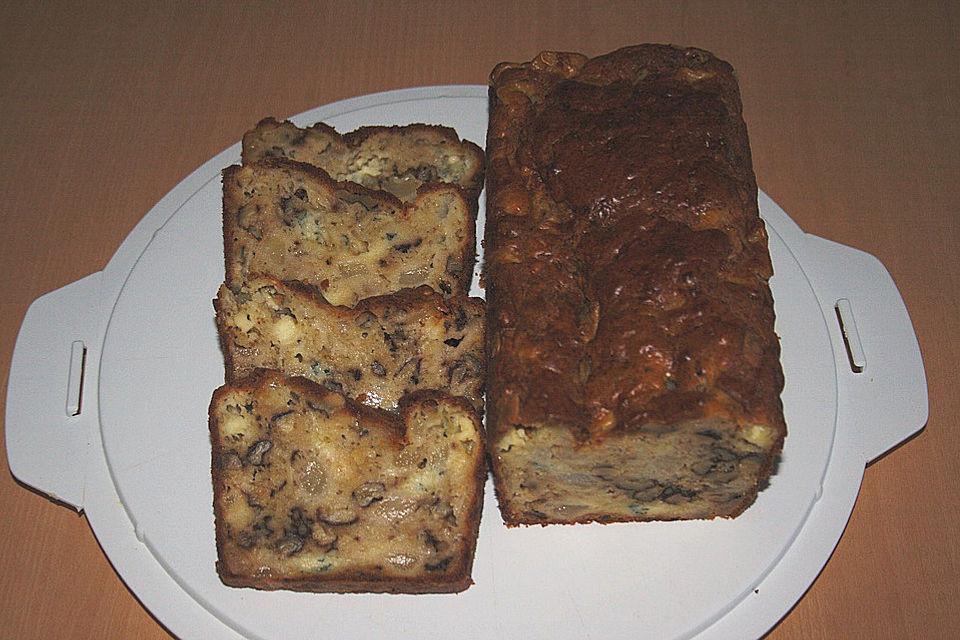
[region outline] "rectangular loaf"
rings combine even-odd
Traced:
[[[491,74],[487,154],[487,204],[484,276],[487,297],[488,441],[500,509],[506,524],[733,517],[750,505],[772,470],[786,434],[780,397],[783,381],[769,280],[772,272],[738,88],[732,67],[703,50],[643,44],[591,59],[579,54],[545,52],[529,63],[500,63]]]
[[[486,472],[482,427],[479,415],[466,402],[435,391],[415,393],[402,399],[399,415],[366,407],[303,378],[293,378],[262,370],[215,391],[209,409],[218,573],[226,585],[271,590],[416,593],[461,591],[470,585]]]

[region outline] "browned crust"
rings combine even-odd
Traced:
[[[455,185],[443,183],[425,183],[418,188],[416,198],[411,202],[403,202],[391,193],[381,190],[373,190],[349,181],[339,182],[332,179],[326,171],[313,165],[282,158],[267,158],[249,165],[231,165],[222,171],[223,198],[222,206],[225,275],[228,286],[235,287],[242,284],[235,279],[231,266],[239,261],[234,249],[238,239],[237,213],[242,203],[242,191],[239,187],[236,176],[247,167],[287,171],[300,174],[306,180],[315,182],[322,188],[330,191],[343,190],[361,196],[377,200],[391,207],[408,211],[417,208],[424,195],[434,193],[451,193],[461,200],[469,215],[465,230],[465,235],[461,251],[462,270],[455,282],[454,294],[467,294],[471,288],[476,257],[476,223],[478,212],[477,198],[466,198],[464,191]]]
[[[468,568],[465,576],[460,576],[449,582],[430,581],[426,580],[418,581],[409,580],[403,582],[380,579],[375,575],[357,571],[354,578],[328,582],[285,579],[257,580],[223,574],[218,563],[218,570],[221,581],[228,587],[252,588],[264,591],[284,590],[301,592],[346,594],[351,593],[421,594],[458,593],[464,591],[473,584]]]
[[[425,576],[401,580],[393,578],[386,579],[370,572],[360,571],[333,580],[287,579],[281,577],[262,579],[230,573],[219,559],[223,557],[226,534],[222,509],[216,497],[225,483],[218,472],[219,438],[214,420],[215,408],[222,396],[236,389],[254,393],[265,386],[281,381],[305,397],[317,399],[336,394],[305,378],[284,376],[276,371],[260,369],[233,384],[223,385],[214,392],[208,411],[211,441],[211,469],[214,492],[215,535],[218,558],[216,565],[220,579],[226,586],[254,588],[260,590],[286,590],[323,593],[381,593],[404,594],[447,593],[461,592],[473,584],[471,576],[482,510],[484,485],[487,473],[486,458],[481,452],[478,456],[474,474],[475,489],[471,499],[468,521],[462,528],[468,541],[457,560],[457,570],[438,580],[432,580]],[[400,416],[360,404],[344,395],[345,404],[369,428],[379,428],[393,433],[398,443],[404,442],[409,415],[417,403],[432,399],[455,406],[472,417],[479,440],[478,453],[486,450],[481,416],[464,399],[452,397],[434,389],[411,393],[402,400]]]
[[[454,128],[436,124],[416,123],[405,125],[372,125],[360,127],[352,131],[341,134],[333,127],[321,121],[305,128],[296,127],[302,131],[316,130],[339,140],[347,149],[357,149],[370,137],[382,132],[401,132],[405,131],[416,132],[420,131],[438,134],[453,145],[458,146],[461,151],[471,156],[476,168],[474,172],[466,177],[464,181],[456,186],[463,190],[467,198],[476,199],[484,186],[485,156],[484,150],[474,142],[461,138]],[[273,117],[265,117],[254,128],[245,134],[241,152],[242,164],[249,164],[251,160],[247,147],[247,140],[257,135],[258,131],[263,128],[272,128],[286,125],[297,126],[289,121],[280,121]]]
[[[484,274],[487,304],[487,426],[489,445],[519,424],[570,430],[584,447],[608,437],[639,432],[649,421],[682,420],[713,411],[731,416],[731,420],[763,422],[780,433],[763,466],[763,478],[771,472],[786,433],[779,395],[783,385],[778,342],[773,330],[773,302],[766,282],[772,272],[763,225],[758,212],[755,180],[736,78],[729,64],[702,50],[661,45],[637,45],[591,59],[579,53],[546,51],[527,63],[499,63],[490,75],[490,118],[487,141],[487,206]],[[649,80],[654,88],[684,74],[704,90],[705,101],[722,113],[716,125],[726,146],[718,165],[725,176],[697,175],[709,196],[734,213],[701,248],[687,247],[689,255],[716,255],[728,244],[742,243],[729,258],[701,268],[702,274],[721,271],[732,285],[752,290],[749,301],[731,297],[732,323],[757,329],[762,346],[747,359],[735,353],[723,390],[710,397],[698,393],[692,382],[668,404],[665,392],[649,406],[612,405],[610,400],[623,397],[608,380],[596,382],[597,358],[610,327],[617,324],[599,284],[591,278],[591,252],[616,251],[624,233],[592,236],[598,244],[579,243],[573,252],[563,246],[611,220],[626,219],[640,210],[694,209],[703,199],[669,174],[642,174],[635,182],[663,180],[676,190],[661,198],[616,190],[637,176],[619,175],[614,151],[605,158],[584,142],[591,161],[578,171],[539,139],[554,142],[563,123],[540,121],[544,104],[564,104],[555,94],[581,101],[583,112],[606,109],[603,98],[591,99],[582,96],[626,95],[626,88]],[[503,515],[508,525],[541,523],[515,513],[504,496],[497,456],[491,451],[492,468]],[[544,220],[531,236],[523,220],[536,217],[544,206],[555,206],[556,218]],[[552,302],[552,308],[538,318],[526,311],[534,299]],[[532,372],[519,363],[517,348],[539,355]],[[642,378],[624,382],[649,390],[666,381]],[[592,355],[585,382],[569,383],[582,375],[583,354]],[[728,517],[738,515],[755,499],[756,490],[746,497]],[[689,224],[682,211],[659,226]],[[606,203],[597,197],[596,185],[612,184]],[[653,215],[637,224],[645,229],[661,223]],[[636,361],[615,366],[610,360],[610,372],[638,366]],[[630,210],[618,209],[622,198],[633,198]],[[580,521],[615,521],[600,514]],[[618,345],[609,342],[606,354],[615,353]],[[594,140],[592,131],[582,133],[581,139]],[[730,379],[743,374],[740,385]]]

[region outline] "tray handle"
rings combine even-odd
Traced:
[[[29,307],[22,322],[13,353],[6,397],[5,431],[8,462],[12,473],[21,482],[78,511],[83,509],[86,460],[90,442],[90,427],[97,424],[97,371],[103,333],[101,303],[102,272],[98,272],[37,298]]]
[[[920,349],[906,307],[890,274],[877,258],[867,253],[807,233],[802,246],[803,255],[800,261],[822,307],[835,351],[838,385],[838,424],[844,432],[850,430],[866,463],[874,460],[925,427],[928,414],[927,384]]]

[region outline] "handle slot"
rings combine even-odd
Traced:
[[[66,403],[66,416],[74,417],[80,415],[82,408],[82,395],[87,353],[86,347],[81,340],[72,341],[68,379]]]
[[[847,298],[841,298],[835,303],[834,308],[839,324],[851,370],[855,373],[862,373],[866,366],[866,358],[850,302]]]

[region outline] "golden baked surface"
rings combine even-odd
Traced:
[[[730,65],[701,50],[642,44],[592,59],[576,54],[545,52],[529,63],[497,65],[491,76],[487,161],[487,205],[484,276],[488,309],[488,434],[501,509],[507,524],[733,516],[748,506],[772,468],[786,433],[779,396],[783,383],[769,282],[772,272],[737,84]]]
[[[475,258],[476,199],[465,198],[463,190],[453,185],[431,183],[420,188],[412,202],[403,202],[387,192],[371,190],[352,182],[337,182],[316,166],[275,157],[248,165],[228,167],[223,173],[223,217],[226,283],[237,287],[250,275],[265,273],[283,280],[301,281],[316,287],[331,304],[353,306],[361,299],[425,285],[447,295],[466,295],[470,289]]]
[[[466,398],[478,411],[483,412],[484,366],[484,302],[476,298],[445,298],[426,287],[363,300],[355,308],[337,307],[325,302],[306,287],[262,276],[253,278],[235,291],[223,284],[215,301],[222,349],[225,356],[228,381],[240,379],[260,367],[308,378],[331,390],[341,392],[369,406],[395,411],[403,395],[422,389],[435,389]]]
[[[404,398],[400,416],[360,406],[305,379],[285,377],[275,372],[261,371],[215,392],[209,409],[219,576],[228,585],[260,588],[326,591],[451,592],[468,588],[480,514],[485,467],[482,428],[478,415],[463,402],[433,391]]]
[[[287,121],[281,122],[267,117],[243,137],[242,160],[245,165],[270,157],[284,157],[318,166],[338,181],[350,181],[375,189],[387,190],[404,201],[412,201],[423,183],[440,182],[458,185],[475,199],[483,187],[484,153],[475,143],[460,140],[454,129],[435,125],[415,124],[400,126],[367,126],[342,135],[324,122],[303,129]]]

